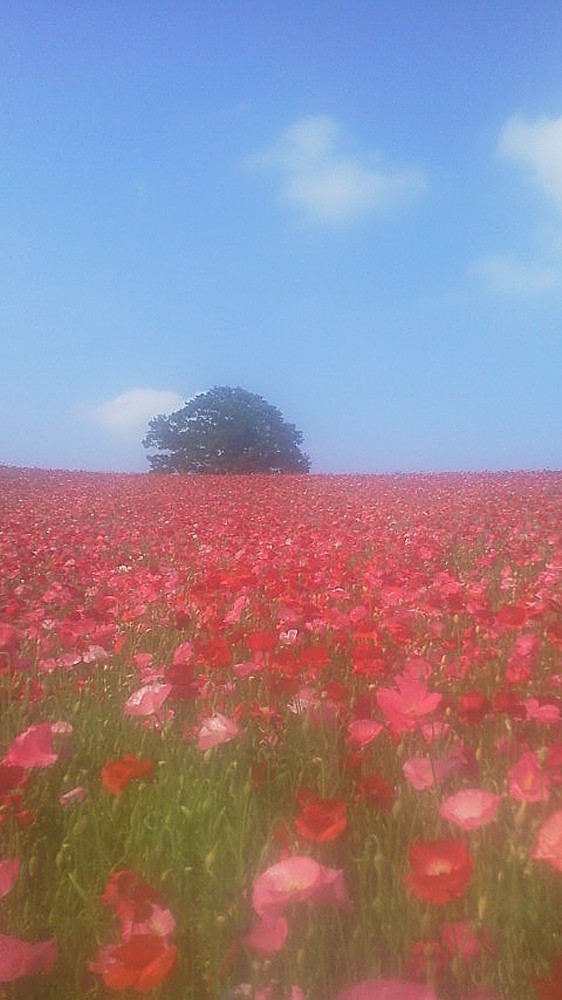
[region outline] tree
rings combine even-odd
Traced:
[[[310,459],[300,450],[303,434],[284,419],[280,411],[258,395],[239,388],[217,386],[188,400],[182,408],[169,415],[158,415],[151,420],[143,444],[146,449],[156,448],[157,452],[148,456],[152,471],[176,473],[255,473],[278,472],[303,473],[310,470]]]

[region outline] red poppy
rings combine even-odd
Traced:
[[[252,633],[248,633],[245,637],[245,642],[252,653],[257,654],[269,653],[275,648],[279,640],[276,632],[263,630],[265,631],[257,631]]]
[[[136,992],[141,993],[150,991],[168,976],[177,961],[177,947],[169,944],[161,936],[152,934],[138,934],[132,936],[128,942],[100,949],[96,961],[90,964],[90,969],[102,975],[104,983],[108,988],[115,990],[124,990],[130,988]]]
[[[102,900],[105,905],[112,907],[115,914],[121,921],[139,923],[149,918],[155,905],[161,904],[162,900],[158,892],[135,872],[128,869],[122,869],[113,873],[110,877],[102,895]]]
[[[462,895],[469,884],[474,866],[474,860],[463,840],[454,838],[431,841],[417,841],[412,844],[409,851],[410,873],[405,876],[404,882],[411,893],[422,900],[438,904],[445,903]]]
[[[378,806],[387,811],[391,809],[394,803],[396,796],[394,789],[390,783],[383,778],[377,775],[365,775],[358,782],[355,795],[355,801],[364,801],[371,805]]]
[[[196,650],[197,656],[210,666],[219,667],[224,667],[229,666],[232,662],[232,652],[231,648],[225,639],[217,636],[204,641],[202,640],[197,643]]]
[[[28,778],[25,769],[19,765],[13,765],[0,762],[0,797],[19,788],[21,788],[27,784]]]
[[[338,798],[319,798],[312,789],[302,789],[297,796],[301,808],[301,812],[295,821],[295,826],[298,833],[303,839],[319,843],[335,840],[345,829],[347,825],[346,806],[345,802]]]
[[[552,964],[550,978],[548,979],[533,977],[532,982],[538,997],[542,1000],[562,1000],[562,956],[558,956]]]
[[[437,940],[419,940],[412,944],[411,951],[405,966],[405,974],[414,981],[425,982],[429,979],[433,979],[442,975],[449,963],[449,958],[442,943]]]
[[[171,686],[170,696],[175,699],[187,701],[195,699],[198,695],[199,690],[197,683],[193,676],[194,668],[193,664],[186,662],[178,662],[171,665],[164,673],[165,683]]]
[[[151,761],[140,759],[130,754],[126,754],[120,759],[108,762],[102,769],[102,782],[106,790],[112,794],[118,795],[126,788],[130,781],[142,778],[153,780],[153,765]]]
[[[487,696],[481,692],[476,691],[467,693],[461,696],[459,700],[459,714],[463,720],[469,723],[475,724],[481,721],[491,707]]]

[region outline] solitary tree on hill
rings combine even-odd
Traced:
[[[279,410],[258,395],[239,388],[217,386],[188,400],[182,408],[168,415],[159,415],[150,420],[148,430],[143,442],[144,448],[157,450],[147,456],[152,471],[186,474],[191,473],[265,473],[270,472],[307,473],[310,468],[310,459],[299,449],[304,435],[293,425],[287,422]]]

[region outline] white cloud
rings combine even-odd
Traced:
[[[492,253],[482,256],[475,261],[470,270],[482,283],[489,291],[499,294],[526,296],[550,291],[560,286],[560,274],[553,267],[537,263],[523,261],[509,254]]]
[[[518,117],[513,117],[507,121],[501,130],[498,149],[500,155],[516,161],[531,169],[536,184],[549,198],[553,199],[559,209],[562,209],[562,117],[556,118],[541,117],[533,121],[526,121]]]
[[[122,393],[116,397],[92,408],[90,415],[93,420],[117,438],[124,441],[139,441],[146,432],[149,420],[156,415],[170,413],[182,407],[184,399],[172,390],[160,390],[148,388],[133,388]]]
[[[413,198],[426,190],[425,172],[414,168],[384,168],[378,165],[378,156],[369,155],[362,159],[342,149],[343,136],[339,123],[328,116],[319,115],[299,120],[283,131],[274,144],[248,161],[251,166],[272,171],[281,177],[281,199],[300,213],[308,223],[334,224],[352,222],[371,212],[384,212]]]
[[[497,149],[498,155],[522,166],[527,169],[540,192],[554,204],[556,210],[549,225],[554,228],[548,241],[545,240],[545,223],[535,235],[534,242],[542,245],[543,251],[537,258],[526,260],[509,253],[491,253],[483,255],[472,264],[468,272],[477,277],[486,289],[497,294],[516,296],[538,295],[562,288],[562,261],[559,210],[562,210],[562,118],[541,117],[533,120],[527,120],[514,116],[506,121],[500,131]]]

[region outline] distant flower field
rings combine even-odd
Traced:
[[[2,468],[0,480],[0,1000],[78,1000],[143,994],[165,1000],[561,1000],[562,983],[562,473],[355,477],[98,475]]]

